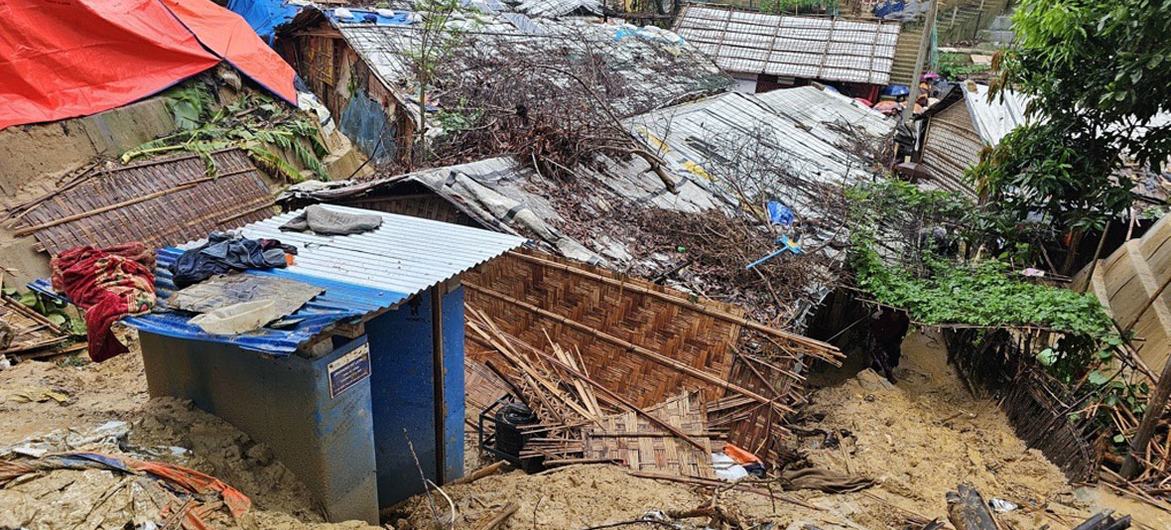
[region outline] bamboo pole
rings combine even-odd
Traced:
[[[629,410],[645,418],[652,423],[664,429],[699,449],[705,451],[709,451],[710,447],[704,445],[676,427],[648,413],[627,400],[609,390],[599,383],[562,363],[553,357],[529,345],[529,349],[549,362],[561,368],[572,376],[577,377],[596,388],[603,393]],[[481,340],[489,340],[485,331],[477,327],[473,327],[474,331],[484,336]]]
[[[503,524],[511,515],[517,511],[519,506],[515,503],[510,503],[497,513],[490,513],[473,525],[473,530],[494,530]]]
[[[1156,427],[1166,409],[1168,399],[1171,394],[1171,356],[1165,363],[1153,393],[1148,403],[1141,422],[1135,436],[1130,443],[1130,449],[1123,464],[1120,475],[1129,480],[1138,472],[1140,454],[1145,454],[1148,445]]]

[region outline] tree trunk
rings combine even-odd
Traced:
[[[1171,358],[1168,358],[1163,367],[1155,388],[1149,399],[1138,429],[1129,446],[1130,450],[1120,471],[1120,475],[1128,480],[1137,475],[1140,467],[1139,458],[1145,455],[1147,447],[1158,423],[1166,409],[1168,400],[1171,395]]]
[[[1071,235],[1069,249],[1062,266],[1061,274],[1069,275],[1075,263],[1081,241],[1084,235],[1084,232],[1080,230],[1074,230]]]

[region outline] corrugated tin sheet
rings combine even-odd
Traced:
[[[630,227],[616,226],[599,234],[583,231],[571,221],[585,212],[607,212],[623,205],[693,213],[713,209],[733,210],[740,203],[734,194],[712,178],[721,159],[733,158],[741,145],[760,145],[763,154],[787,166],[798,184],[778,191],[782,200],[814,219],[829,215],[812,207],[818,188],[840,186],[857,177],[869,176],[865,164],[841,147],[850,140],[843,129],[853,127],[864,137],[876,138],[891,133],[893,121],[842,96],[804,87],[759,95],[728,93],[628,119],[625,123],[669,164],[670,171],[677,177],[677,195],[670,192],[641,157],[625,161],[601,159],[602,172],[583,167],[576,168],[577,186],[571,201],[573,211],[567,211],[563,184],[509,158],[497,158],[365,182],[330,183],[327,188],[295,190],[285,198],[324,201],[357,201],[411,183],[422,184],[486,227],[499,231],[529,235],[568,257],[621,270],[652,267],[656,264],[636,262],[642,253],[627,235]]]
[[[154,248],[186,242],[215,230],[235,228],[271,215],[273,202],[266,181],[243,151],[232,149],[211,154],[217,170],[216,176],[207,176],[205,162],[197,155],[187,155],[94,171],[78,184],[58,192],[24,214],[23,223],[18,229],[60,223],[38,230],[33,235],[51,255],[76,246],[91,245],[103,247],[131,241],[141,241]],[[66,222],[60,221],[77,216],[82,217]]]
[[[481,225],[504,233],[521,233],[543,242],[561,254],[579,261],[625,267],[631,263],[632,255],[626,248],[627,242],[621,238],[623,227],[616,227],[612,234],[602,235],[593,241],[575,232],[568,221],[576,214],[562,210],[563,182],[540,174],[527,165],[506,157],[502,157],[358,183],[350,182],[331,183],[329,189],[309,191],[294,191],[287,196],[320,201],[359,201],[367,194],[413,183],[420,184],[446,200]],[[584,167],[578,168],[577,175],[583,192],[572,197],[576,210],[593,212],[606,212],[627,201],[646,207],[694,213],[711,209],[730,208],[730,204],[716,192],[686,176],[677,186],[678,194],[671,194],[642,158],[634,158],[629,161],[601,160],[607,171],[599,172]]]
[[[383,217],[383,225],[374,231],[346,236],[325,236],[281,231],[277,228],[301,212],[289,212],[244,227],[240,231],[249,238],[276,238],[299,249],[295,264],[285,269],[244,272],[248,274],[275,276],[303,282],[323,288],[324,292],[284,320],[293,324],[276,329],[271,327],[235,336],[209,335],[190,323],[189,315],[163,312],[122,319],[124,323],[143,331],[178,338],[225,343],[278,356],[289,355],[301,345],[338,323],[356,321],[367,315],[385,310],[408,298],[524,243],[524,238],[430,220],[332,205],[326,205],[331,210],[354,213],[377,213]],[[168,268],[182,252],[181,248],[169,247],[158,252],[156,286],[160,300],[165,301],[175,289]],[[47,281],[40,280],[36,288],[51,291]],[[197,246],[199,241],[182,245],[185,249]]]
[[[328,209],[349,213],[377,213],[384,218],[381,228],[366,233],[344,236],[321,236],[308,233],[282,232],[277,228],[298,215],[300,211],[285,213],[245,227],[240,232],[248,238],[273,238],[300,248],[295,264],[286,270],[291,273],[352,285],[399,293],[411,296],[522,244],[524,238],[414,217],[329,205]]]
[[[759,94],[727,93],[633,118],[628,120],[633,130],[643,136],[651,147],[665,143],[667,148],[659,150],[676,173],[707,181],[729,171],[724,160],[740,158],[743,164],[751,164],[750,156],[767,159],[789,172],[802,184],[772,191],[799,213],[815,218],[820,216],[808,206],[817,203],[818,185],[841,186],[869,176],[868,163],[854,155],[846,148],[852,141],[847,131],[853,130],[863,138],[883,137],[893,131],[894,121],[843,96],[810,87],[800,87]],[[751,153],[741,152],[742,146],[754,146]]]
[[[1013,129],[1028,122],[1025,111],[1029,99],[1019,93],[1008,91],[992,101],[988,100],[989,86],[966,81],[954,86],[943,98],[941,102],[926,111],[927,127],[922,139],[920,162],[930,178],[924,184],[946,190],[961,193],[974,198],[977,194],[963,173],[979,161],[980,153],[986,148],[993,147]]]
[[[533,62],[575,70],[580,67],[578,60],[590,51],[605,58],[604,66],[622,78],[626,89],[611,97],[611,103],[624,117],[667,105],[684,96],[700,96],[727,90],[733,82],[713,61],[694,47],[682,42],[669,42],[674,35],[632,31],[632,27],[587,22],[582,20],[522,19],[492,15],[479,15],[475,24],[465,20],[457,21],[467,40],[467,46],[497,54],[534,58]],[[337,26],[344,38],[389,90],[407,99],[415,93],[411,54],[418,45],[420,32],[417,27],[342,24]],[[469,65],[466,74],[482,80],[484,74]],[[567,86],[575,81],[566,77],[563,83]]]
[[[602,3],[598,0],[521,0],[513,5],[514,9],[522,13],[535,17],[543,17],[554,18],[569,15],[602,15]]]
[[[717,64],[726,71],[884,85],[889,82],[900,25],[893,23],[867,22],[811,17],[786,16],[694,6],[687,6],[677,19],[676,32],[716,60]]]
[[[985,145],[974,129],[971,115],[965,105],[959,104],[939,112],[931,117],[923,140],[921,164],[930,176],[927,183],[948,191],[962,193],[975,198],[975,191],[964,178],[964,171],[979,161],[979,155]]]

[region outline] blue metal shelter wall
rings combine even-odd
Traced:
[[[178,339],[142,331],[140,335],[150,396],[169,396],[192,400],[196,406],[229,422],[256,440],[271,447],[276,457],[306,485],[324,507],[330,521],[358,519],[377,525],[378,517],[370,380],[363,380],[331,399],[327,363],[366,343],[364,337],[343,344],[328,355],[313,360],[295,356],[272,358],[228,344]]]
[[[463,476],[464,448],[465,405],[464,356],[465,325],[464,316],[464,290],[460,287],[444,295],[442,301],[442,315],[444,351],[444,382],[446,451],[445,456],[445,478],[449,481]]]
[[[380,506],[386,507],[423,491],[416,467],[404,436],[409,437],[426,477],[438,483],[436,465],[431,300],[432,292],[430,288],[394,310],[371,320],[366,325],[372,361],[371,391]],[[449,318],[446,310],[442,320],[459,329],[458,334],[444,334],[445,396],[448,406],[446,413],[445,471],[449,480],[462,475],[464,400],[463,371],[463,315],[462,292],[452,292],[445,297],[444,305],[458,312],[458,326],[455,314]]]

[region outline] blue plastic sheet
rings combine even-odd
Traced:
[[[406,11],[394,10],[393,15],[389,16],[382,14],[375,10],[360,9],[354,8],[341,8],[349,12],[350,17],[343,17],[339,16],[339,9],[330,9],[325,12],[332,22],[336,22],[355,24],[398,25],[409,25],[411,21],[410,13]],[[391,10],[381,10],[385,13]]]
[[[779,201],[769,201],[767,204],[767,209],[770,221],[773,224],[785,226],[791,226],[794,220],[794,214],[792,210]]]
[[[241,16],[254,29],[257,34],[271,46],[274,40],[276,27],[288,22],[294,18],[303,6],[297,5],[291,5],[282,0],[229,0],[227,8]]]

